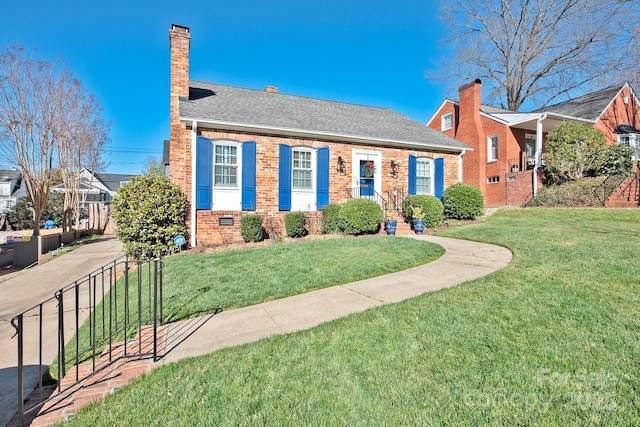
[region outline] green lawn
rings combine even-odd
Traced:
[[[363,312],[305,331],[272,338],[168,365],[122,389],[102,404],[94,404],[78,414],[68,425],[386,425],[616,425],[640,425],[639,379],[640,365],[640,242],[640,211],[632,210],[515,209],[499,211],[482,224],[448,229],[443,235],[503,244],[515,253],[511,265],[489,276],[452,288]]]
[[[349,238],[322,240],[301,243],[281,244],[253,249],[212,254],[182,254],[165,258],[163,281],[164,322],[171,322],[214,312],[219,309],[226,310],[247,306],[323,288],[352,282],[406,269],[429,262],[441,256],[444,252],[442,248],[427,241],[382,237]],[[142,319],[153,319],[149,296],[153,278],[147,265],[130,273],[129,298],[131,302],[129,317],[132,321],[138,317],[138,290],[136,285],[139,273],[143,282],[141,303]],[[119,302],[117,306],[118,319],[112,314],[111,322],[113,331],[123,329],[124,297],[124,277],[118,281],[116,294]],[[80,329],[79,337],[80,361],[86,360],[92,356],[89,326],[87,321]],[[99,340],[109,332],[109,311],[105,311],[105,322],[102,321],[102,303],[96,311],[96,333]],[[65,349],[67,372],[75,363],[75,335]],[[52,377],[58,378],[57,357],[52,363],[49,370]],[[137,326],[128,327],[128,337],[136,336]],[[100,354],[104,345],[98,345],[95,354]],[[114,341],[122,340],[123,334],[118,334]]]

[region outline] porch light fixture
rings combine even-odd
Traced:
[[[337,165],[336,169],[339,173],[344,175],[345,173],[346,168],[345,167],[345,163],[342,157],[340,156],[338,156],[337,161]]]
[[[395,177],[398,173],[400,162],[392,160],[391,161],[391,174]]]

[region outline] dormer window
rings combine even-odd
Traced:
[[[452,128],[453,124],[453,113],[447,113],[442,116],[441,126],[441,130],[444,131],[449,130]]]

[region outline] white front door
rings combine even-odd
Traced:
[[[352,193],[353,197],[376,198],[375,193],[382,195],[381,169],[382,165],[381,152],[377,151],[362,150],[354,149],[352,152]]]

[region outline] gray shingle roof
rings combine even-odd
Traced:
[[[120,174],[113,174],[95,173],[94,175],[96,179],[100,180],[110,191],[117,191],[120,187],[120,183],[125,181],[129,181],[136,175]]]
[[[415,143],[455,150],[468,149],[466,145],[390,109],[365,106],[325,100],[195,81],[191,81],[189,99],[180,99],[180,117],[184,119],[241,124],[272,129],[281,129],[322,134],[372,139],[381,143],[388,142]]]
[[[624,84],[619,84],[566,101],[536,110],[533,112],[545,112],[580,118],[593,121],[597,120],[600,115],[614,98],[619,91],[624,87]]]

